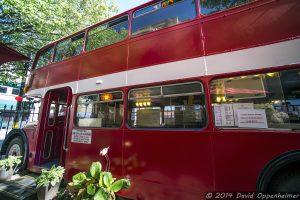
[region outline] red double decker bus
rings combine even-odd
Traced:
[[[34,62],[26,95],[36,98],[41,96],[41,108],[37,124],[20,129],[13,129],[5,140],[1,150],[2,154],[24,154],[24,164],[30,171],[39,172],[42,168],[57,164],[65,167],[67,180],[76,172],[86,170],[91,162],[98,160],[105,162],[98,152],[105,147],[110,147],[111,172],[116,176],[131,178],[132,188],[119,195],[131,199],[198,199],[205,198],[205,192],[217,191],[246,192],[256,191],[269,192],[300,192],[300,55],[300,0],[244,0],[240,1],[176,0],[159,1],[154,0],[54,42],[40,49]]]

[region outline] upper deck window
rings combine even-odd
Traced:
[[[105,24],[102,24],[89,30],[88,35],[88,39],[86,47],[87,52],[88,51],[93,50],[97,48],[99,48],[115,43],[124,39],[127,38],[128,34],[128,16],[124,16],[120,18],[109,22]]]
[[[229,9],[229,8],[236,7],[253,1],[255,0],[217,0],[219,1],[213,0],[200,0],[200,2],[201,14],[206,15]]]
[[[47,65],[50,64],[52,57],[53,51],[53,47],[51,47],[45,50],[45,51],[41,53],[37,61],[37,63],[35,69],[37,69]]]
[[[135,18],[146,14],[152,12],[161,8],[161,4],[160,2],[155,4],[154,4],[140,10],[136,11],[133,15]]]
[[[58,43],[56,47],[55,57],[54,58],[54,62],[56,62],[64,60],[70,58],[70,57],[78,55],[82,52],[84,40],[84,33],[80,33],[70,38],[64,40]]]
[[[152,5],[136,11],[133,15],[134,17],[132,21],[132,35],[138,35],[150,32],[187,21],[192,19],[196,17],[196,7],[195,0],[167,0],[165,1],[161,1]]]

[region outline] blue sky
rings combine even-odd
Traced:
[[[120,13],[135,7],[147,2],[152,1],[150,0],[115,0],[115,3],[118,5],[119,9],[119,13]]]

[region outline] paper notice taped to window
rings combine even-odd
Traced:
[[[242,109],[254,109],[254,104],[252,103],[235,103],[231,104],[233,105],[234,116],[235,122],[235,126],[238,126],[238,119],[237,110]]]
[[[237,110],[238,122],[238,127],[245,128],[268,128],[267,120],[266,115],[265,109],[239,109]]]

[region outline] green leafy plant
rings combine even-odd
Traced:
[[[68,183],[67,189],[72,199],[79,200],[79,199],[86,200],[116,200],[115,193],[123,189],[128,189],[130,186],[130,181],[127,179],[116,180],[109,171],[102,171],[102,166],[100,162],[94,162],[90,167],[89,172],[85,173],[81,172],[76,174],[72,177],[72,182]]]
[[[6,159],[0,160],[0,167],[1,169],[5,169],[7,170],[14,167],[15,166],[16,166],[22,162],[21,160],[22,156],[10,156]]]
[[[48,187],[51,183],[51,186],[55,186],[58,182],[59,184],[63,176],[65,170],[64,168],[60,166],[56,167],[55,168],[54,164],[50,170],[42,169],[42,171],[41,175],[37,178],[36,182],[37,184],[37,188],[44,187]]]

